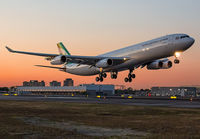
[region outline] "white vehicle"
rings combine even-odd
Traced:
[[[59,70],[73,74],[82,76],[99,75],[96,77],[96,81],[103,81],[103,79],[107,77],[106,73],[111,72],[111,79],[116,79],[119,71],[129,70],[129,75],[124,79],[126,83],[127,82],[131,82],[134,77],[135,79],[135,74],[132,74],[134,70],[140,67],[143,68],[145,67],[149,70],[168,69],[172,67],[172,62],[166,58],[174,55],[175,58],[174,63],[177,64],[179,63],[179,59],[180,53],[186,50],[192,46],[195,40],[191,37],[185,34],[171,34],[148,41],[116,50],[103,54],[96,56],[83,56],[71,55],[61,42],[57,44],[60,54],[55,54],[37,53],[20,51],[16,51],[6,47],[10,52],[46,57],[46,60],[49,60],[52,65],[62,65],[62,67],[47,66],[39,65],[35,66],[43,67],[59,69]]]

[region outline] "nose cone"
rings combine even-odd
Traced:
[[[189,45],[192,46],[194,44],[195,40],[194,38],[190,37]]]

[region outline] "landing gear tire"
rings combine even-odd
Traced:
[[[134,78],[137,76],[134,74],[132,74],[131,77]]]
[[[179,64],[180,62],[180,60],[176,59],[174,61],[175,64]]]
[[[102,75],[103,78],[106,78],[107,76],[106,72],[105,74],[104,72]]]
[[[125,82],[129,82],[129,78],[126,77],[124,80]]]
[[[111,74],[111,79],[117,79],[117,74]]]
[[[132,78],[129,78],[129,82],[132,82]]]
[[[103,77],[100,77],[100,82],[103,82]]]
[[[97,82],[101,80],[100,79],[99,77],[96,77],[96,80]]]

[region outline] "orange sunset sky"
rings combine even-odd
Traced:
[[[66,78],[73,78],[76,85],[84,83],[95,83],[95,76],[85,77],[68,74],[54,69],[42,68],[33,66],[38,64],[45,65],[50,65],[49,61],[45,61],[43,57],[30,56],[26,55],[14,54],[8,52],[5,48],[6,44],[13,49],[28,51],[50,53],[58,53],[56,43],[63,42],[71,54],[77,55],[92,56],[101,54],[113,50],[165,35],[175,33],[185,33],[191,36],[195,39],[195,44],[180,56],[181,61],[179,65],[174,65],[171,69],[150,71],[145,69],[138,69],[135,71],[136,77],[132,83],[124,83],[124,77],[128,75],[128,71],[120,72],[117,80],[111,80],[110,76],[104,80],[104,84],[122,84],[136,89],[145,88],[149,88],[153,86],[172,86],[195,85],[200,85],[200,23],[199,10],[200,0],[169,0],[165,1],[155,0],[82,0],[61,0],[57,1],[53,0],[22,0],[18,1],[8,0],[5,1],[0,1],[0,61],[1,65],[0,72],[0,86],[21,86],[23,81],[34,80],[43,80],[47,82],[54,80],[62,81]],[[169,59],[174,60],[174,56]]]

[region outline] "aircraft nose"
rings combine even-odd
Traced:
[[[195,40],[194,38],[190,37],[190,46],[192,46],[194,44]]]

